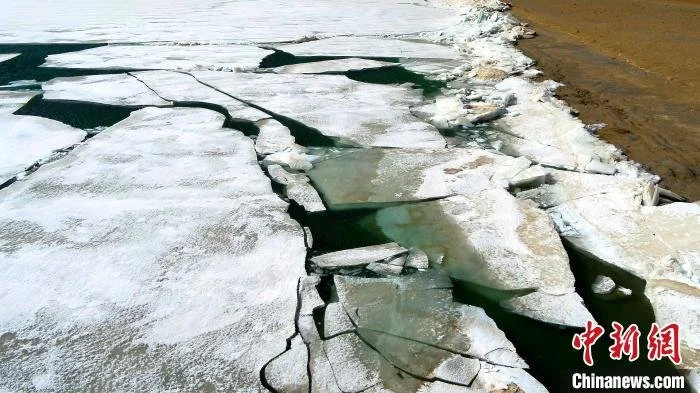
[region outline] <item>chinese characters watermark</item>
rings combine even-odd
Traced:
[[[647,337],[647,358],[651,361],[667,358],[677,365],[681,363],[680,342],[680,326],[676,323],[669,323],[661,328],[657,323],[653,323]],[[614,342],[609,348],[610,359],[619,360],[626,356],[628,361],[632,362],[638,359],[640,355],[639,339],[641,335],[639,328],[636,324],[632,324],[625,329],[620,323],[612,322],[613,331],[608,335]],[[574,335],[572,342],[573,349],[583,350],[583,362],[590,367],[594,364],[592,349],[593,345],[605,334],[605,328],[588,320],[584,332]]]

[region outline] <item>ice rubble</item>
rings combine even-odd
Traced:
[[[445,141],[436,129],[411,115],[408,108],[422,100],[420,92],[405,86],[381,85],[357,82],[340,75],[249,74],[199,71],[192,74],[199,80],[235,97],[296,120],[344,143],[360,146],[409,147],[444,147]]]
[[[443,273],[432,270],[414,275],[379,279],[356,278],[336,276],[334,281],[339,301],[327,304],[324,314],[324,336],[319,335],[308,305],[303,304],[316,296],[316,289],[309,285],[300,285],[301,311],[298,317],[299,332],[308,349],[309,369],[311,377],[311,392],[407,392],[411,391],[428,392],[488,392],[511,385],[538,393],[547,391],[523,369],[526,365],[517,354],[513,346],[482,309],[452,302],[451,283]],[[278,369],[279,375],[268,375],[268,379],[279,380],[289,373]]]
[[[349,2],[340,0],[321,2],[310,0],[287,1],[273,0],[221,2],[212,1],[182,0],[175,5],[169,0],[155,0],[147,2],[133,0],[105,3],[81,0],[50,7],[40,0],[31,0],[18,4],[5,0],[2,7],[7,10],[0,15],[0,39],[7,43],[64,42],[95,42],[124,43],[145,42],[226,43],[257,42],[263,43],[291,41],[309,37],[341,35],[392,35],[441,30],[457,23],[460,16],[451,10],[393,0],[389,1],[367,0]]]
[[[202,45],[190,46],[141,44],[143,45],[111,45],[97,47],[80,51],[49,55],[42,67],[95,69],[153,70],[157,69],[180,70],[200,70],[243,71],[255,69],[263,58],[274,52],[249,45]]]
[[[265,119],[258,122],[259,132],[255,142],[255,149],[258,154],[263,155],[286,151],[303,150],[303,148],[295,144],[295,139],[292,135],[289,129],[277,121],[272,119]]]
[[[570,326],[584,326],[587,319],[593,319],[574,290],[574,278],[569,268],[567,255],[547,214],[528,203],[522,203],[503,190],[491,189],[475,194],[455,196],[435,201],[386,208],[377,212],[377,222],[386,235],[404,246],[416,247],[426,252],[433,263],[444,267],[450,276],[486,287],[507,291],[538,291],[503,302],[504,306],[512,311],[551,323]]]
[[[3,334],[3,355],[0,359],[0,387],[14,391],[47,388],[58,390],[187,390],[203,389],[261,391],[259,371],[267,362],[285,351],[286,339],[294,334],[298,279],[303,276],[306,251],[302,229],[286,213],[287,205],[273,193],[268,180],[258,166],[252,141],[236,131],[220,128],[224,117],[209,110],[186,108],[164,109],[146,107],[91,139],[62,159],[43,166],[29,178],[0,191],[0,251],[2,255],[4,278],[0,286],[0,330]]]
[[[95,75],[76,77],[55,78],[47,82],[43,83],[44,99],[80,101],[91,102],[109,105],[140,106],[168,106],[173,104],[163,99],[145,85],[135,78],[127,74],[108,74],[106,75]]]
[[[347,59],[340,59],[287,65],[273,69],[273,72],[287,74],[309,74],[332,73],[340,73],[350,71],[381,68],[394,66],[397,64],[388,62],[358,58],[349,58]]]
[[[0,114],[0,167],[0,184],[4,183],[21,173],[38,161],[49,158],[54,151],[70,147],[82,141],[87,134],[83,131],[53,120],[32,116],[20,116],[5,114]]]
[[[0,54],[0,63],[10,60],[20,55],[19,53],[9,53],[5,54]]]
[[[322,200],[313,186],[309,183],[309,179],[304,174],[298,173],[290,173],[286,171],[279,165],[269,165],[267,169],[271,179],[285,188],[284,192],[287,197],[302,206],[307,212],[312,213],[326,210]]]

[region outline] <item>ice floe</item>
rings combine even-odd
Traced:
[[[243,119],[251,121],[257,121],[271,117],[269,115],[227,95],[219,92],[198,82],[194,77],[188,74],[180,72],[164,71],[147,71],[143,72],[134,72],[129,74],[142,82],[148,88],[154,91],[159,96],[168,101],[197,104],[198,103],[207,103],[222,106],[228,113],[233,118]]]
[[[459,194],[475,194],[488,189],[499,187],[500,183],[493,178],[500,168],[512,162],[513,158],[476,149],[361,149],[338,157],[318,162],[308,174],[318,188],[327,204],[334,209],[362,207],[368,204],[400,202],[436,198]]]
[[[380,68],[396,66],[395,63],[367,59],[355,58],[330,60],[306,63],[292,64],[280,67],[274,69],[274,72],[286,74],[310,74],[333,73],[340,73],[349,71]]]
[[[42,84],[44,99],[80,101],[91,102],[110,105],[137,106],[170,106],[171,102],[163,99],[133,76],[125,74],[94,75],[77,77],[56,78]]]
[[[298,320],[300,334],[309,351],[309,371],[311,375],[311,392],[452,392],[489,392],[502,386],[518,386],[534,392],[547,391],[522,368],[527,366],[518,356],[513,346],[490,318],[479,308],[453,302],[451,295],[451,284],[446,275],[435,270],[415,275],[378,279],[334,277],[339,301],[327,304],[324,317],[325,338],[320,337],[312,317],[302,313]],[[314,296],[301,294],[303,310],[305,300]],[[273,380],[285,378],[282,369]],[[308,286],[299,290],[303,292],[315,290]],[[289,375],[298,373],[290,370]],[[294,350],[294,340],[290,352]]]
[[[257,153],[261,155],[265,155],[279,152],[296,150],[300,150],[304,149],[295,144],[295,138],[291,135],[291,131],[286,127],[277,121],[272,119],[266,119],[258,121],[259,133],[255,142],[255,148]]]
[[[680,328],[680,346],[682,362],[679,366],[684,369],[700,369],[700,287],[698,283],[681,280],[673,280],[661,278],[655,278],[647,281],[645,294],[652,304],[656,320],[662,327],[672,323],[677,323]]]
[[[323,202],[314,187],[310,184],[307,176],[303,174],[291,173],[288,172],[278,165],[269,165],[267,169],[271,179],[279,184],[284,186],[284,192],[287,197],[302,206],[309,213],[317,212],[326,210]]]
[[[449,45],[440,45],[429,42],[419,42],[408,40],[372,37],[352,36],[339,36],[295,44],[279,46],[275,48],[298,56],[329,56],[402,58],[437,59],[454,59],[459,57],[459,52]]]
[[[366,265],[370,263],[379,261],[393,257],[397,255],[406,253],[408,250],[395,243],[388,243],[379,245],[362,247],[358,248],[333,252],[320,255],[311,258],[311,262],[320,267],[327,268],[348,267]]]
[[[85,131],[74,128],[54,120],[32,116],[8,115],[0,114],[0,164],[0,184],[4,183],[17,175],[22,173],[28,168],[37,162],[50,157],[54,151],[70,147],[82,141],[86,135]]]
[[[389,35],[441,30],[457,23],[460,16],[451,10],[393,0],[389,1],[365,0],[354,2],[335,0],[321,3],[311,0],[300,0],[292,3],[278,0],[220,2],[212,1],[184,0],[174,5],[171,1],[155,0],[147,3],[129,0],[105,4],[87,0],[81,0],[50,7],[40,0],[31,0],[8,8],[0,17],[0,36],[4,42],[22,43],[71,42],[107,42],[112,43],[155,42],[202,43],[281,42],[335,35]]]
[[[574,326],[585,325],[585,318],[593,319],[574,290],[574,278],[569,268],[568,258],[548,215],[531,204],[519,202],[504,190],[493,189],[470,195],[459,195],[435,201],[386,208],[377,212],[377,222],[386,235],[405,247],[418,247],[427,253],[432,263],[443,266],[452,277],[486,287],[507,291],[537,290],[537,294],[532,294],[510,301],[509,310],[548,322]],[[533,299],[538,299],[543,302],[532,309]]]
[[[8,91],[0,90],[0,115],[8,115],[16,111],[26,104],[30,100],[35,96],[39,94],[39,92],[33,91]]]
[[[8,53],[4,54],[0,54],[0,63],[10,60],[20,55],[19,53]]]
[[[94,69],[152,70],[156,69],[177,70],[207,70],[230,71],[243,71],[255,69],[263,58],[274,52],[251,45],[196,45],[192,46],[143,44],[141,45],[107,45],[80,51],[49,55],[42,67]]]
[[[362,338],[371,331],[408,340],[439,349],[446,356],[458,354],[512,367],[527,367],[517,354],[513,346],[481,308],[456,303],[452,301],[450,282],[438,272],[420,272],[410,276],[376,279],[334,276],[340,302],[355,326],[359,329],[358,333]],[[405,344],[386,351],[388,356],[397,355],[407,350]],[[420,361],[413,365],[407,365],[404,367],[421,367]]]
[[[297,304],[297,284],[304,271],[305,246],[302,228],[286,214],[287,205],[272,192],[269,181],[258,166],[252,141],[236,131],[220,128],[224,117],[210,110],[186,108],[165,109],[146,108],[92,138],[62,159],[45,165],[25,180],[0,190],[0,249],[4,278],[0,286],[0,332],[4,333],[0,372],[0,387],[13,391],[36,389],[33,380],[57,390],[122,390],[131,391],[207,389],[253,391],[262,390],[259,372],[265,364],[285,351],[286,339],[294,335]]]
[[[335,138],[339,142],[359,146],[410,147],[445,147],[445,140],[434,127],[415,118],[409,111],[409,107],[423,101],[420,92],[405,86],[381,85],[357,82],[339,75],[253,74],[200,71],[192,74],[199,80],[244,101],[250,102],[275,113],[289,117],[317,130],[324,135]]]

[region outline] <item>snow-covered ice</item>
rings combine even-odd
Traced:
[[[163,99],[134,77],[125,73],[121,74],[95,75],[75,77],[56,78],[44,83],[41,87],[44,91],[43,98],[54,100],[66,100],[91,102],[110,105],[139,106],[168,106],[173,104]]]
[[[74,128],[54,120],[32,116],[25,116],[0,114],[0,165],[0,184],[4,183],[42,159],[48,159],[54,151],[70,147],[80,142],[85,138],[86,134],[83,130]]]
[[[19,53],[8,53],[4,54],[0,54],[0,63],[10,60],[20,55]]]
[[[360,146],[405,147],[445,147],[445,140],[434,127],[415,118],[409,111],[409,107],[422,101],[421,93],[417,90],[404,86],[371,84],[354,81],[340,75],[251,74],[199,71],[192,74],[199,80],[240,99],[250,102],[275,113],[289,117],[318,130],[324,135],[334,138],[343,143]]]
[[[231,117],[253,121],[269,118],[270,116],[263,112],[247,105],[225,94],[219,92],[198,82],[194,77],[186,73],[169,71],[146,71],[142,72],[133,72],[129,74],[144,84],[165,100],[172,101],[198,103],[208,103],[223,106]]]
[[[31,0],[18,3],[5,0],[0,18],[0,41],[9,43],[64,42],[103,42],[116,43],[155,42],[201,43],[286,42],[304,38],[338,35],[378,35],[409,34],[427,31],[436,31],[455,25],[461,17],[452,10],[395,0],[386,1],[364,0],[350,2],[339,0],[320,2],[313,0],[300,0],[292,2],[275,0],[217,2],[212,0],[183,0],[175,4],[166,0],[141,1],[129,0],[105,3],[88,0],[78,0],[60,4],[60,7],[48,6],[41,0]]]
[[[399,58],[438,59],[454,59],[459,57],[459,53],[449,45],[440,45],[429,42],[419,42],[407,40],[373,37],[341,36],[309,41],[296,44],[278,46],[275,48],[298,56],[327,56],[370,57]]]
[[[347,59],[342,59],[313,62],[287,65],[273,69],[275,73],[301,74],[341,73],[343,72],[396,66],[396,63],[358,58],[349,58]]]
[[[0,284],[0,330],[4,335],[3,354],[0,358],[0,388],[18,391],[37,389],[36,380],[54,390],[184,391],[207,386],[217,390],[261,391],[259,369],[285,349],[286,339],[294,333],[298,278],[304,275],[305,244],[301,227],[286,214],[287,205],[273,193],[269,181],[258,166],[252,141],[236,131],[220,128],[224,117],[210,110],[185,108],[166,109],[146,108],[92,138],[62,159],[45,165],[26,179],[0,191],[0,250],[4,278]]]
[[[30,100],[35,96],[39,94],[39,92],[33,91],[11,91],[0,90],[0,115],[8,115],[16,111],[26,104]]]
[[[191,46],[142,44],[144,45],[107,45],[80,51],[49,55],[42,67],[93,69],[155,70],[200,70],[243,71],[255,69],[263,58],[274,52],[250,45],[197,45]]]

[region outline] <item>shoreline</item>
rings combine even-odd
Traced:
[[[686,18],[690,21],[700,10],[700,2],[696,0],[681,1],[629,0],[624,4],[595,1],[585,7],[579,6],[573,1],[565,1],[554,4],[540,0],[526,2],[515,1],[511,10],[512,14],[532,27],[539,35],[533,39],[519,40],[516,47],[536,62],[545,79],[552,79],[563,84],[555,93],[578,112],[578,117],[586,124],[608,124],[597,133],[604,140],[622,149],[627,156],[661,177],[661,186],[672,190],[693,201],[700,200],[700,120],[695,107],[700,98],[696,77],[699,67],[692,61],[700,56],[700,45],[691,37],[700,36],[700,29],[681,20],[673,24],[671,19]],[[629,11],[625,14],[619,12],[626,4]],[[680,50],[687,56],[677,56]],[[612,20],[605,15],[616,15]]]

